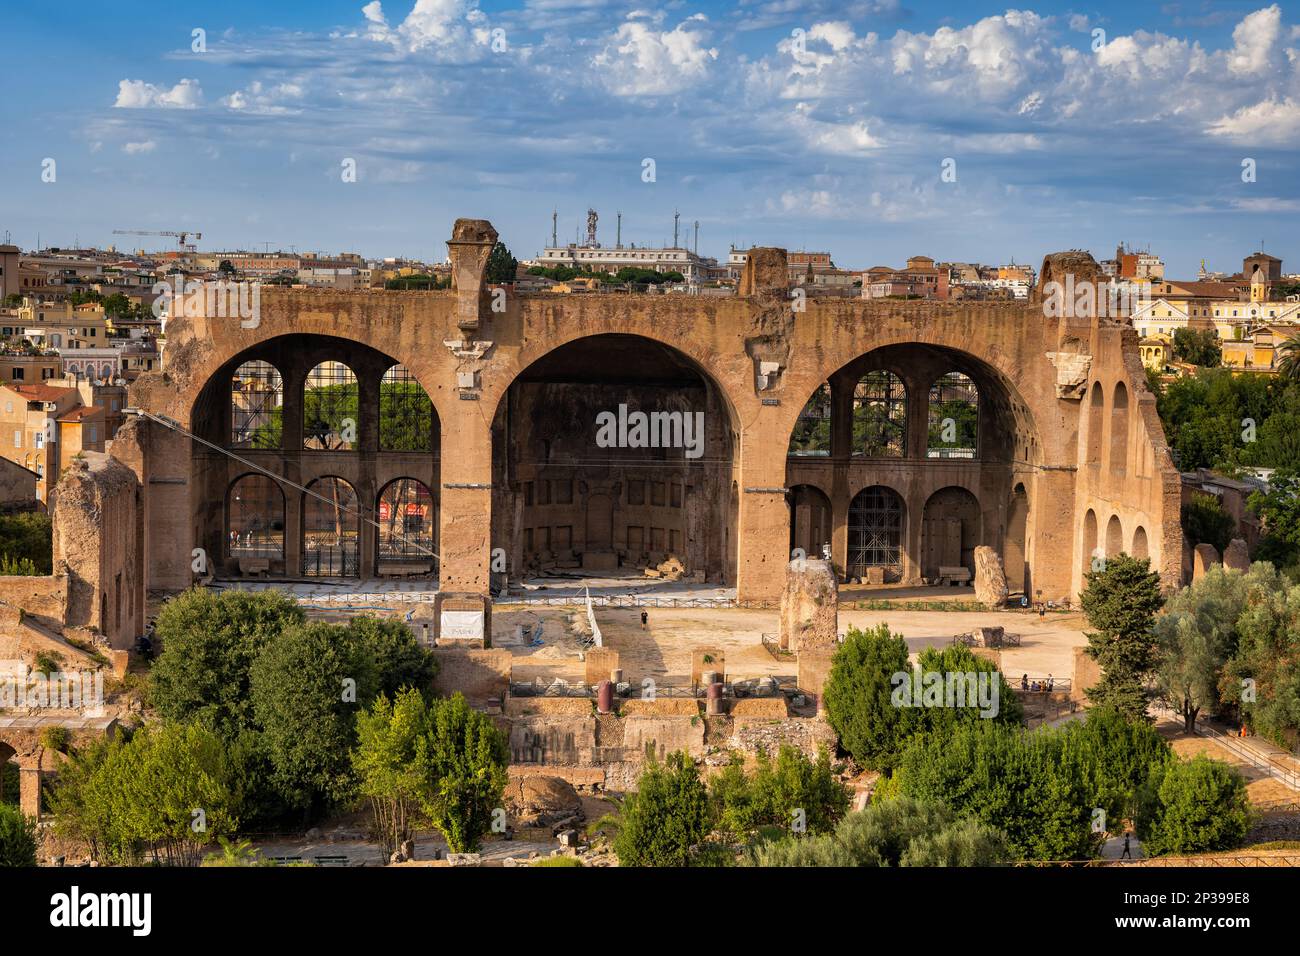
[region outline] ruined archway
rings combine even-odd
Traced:
[[[415,541],[436,537],[440,467],[439,418],[427,393],[398,359],[355,341],[324,335],[292,334],[268,339],[229,358],[207,381],[190,409],[190,429],[207,444],[194,444],[191,461],[191,518],[195,545],[222,559],[214,563],[218,576],[322,577],[374,577],[381,573],[412,573],[416,559],[407,560],[401,549],[420,551],[413,544],[401,545],[379,518],[382,492],[400,478],[415,482],[429,492],[417,502],[402,502],[401,522],[408,522],[407,505],[416,505],[423,526]],[[328,501],[323,502],[304,491],[316,482]]]
[[[598,576],[643,576],[643,569],[674,555],[706,581],[729,584],[735,581],[734,416],[717,384],[693,359],[658,341],[632,334],[606,333],[573,340],[539,357],[515,378],[497,408],[492,429],[493,451],[492,547],[504,549],[511,579],[533,575]]]
[[[786,488],[808,486],[823,489],[832,503],[832,558],[848,577],[861,577],[863,542],[863,525],[852,517],[855,492],[877,485],[895,489],[906,515],[897,557],[886,577],[914,584],[937,575],[937,567],[963,565],[973,570],[973,548],[986,543],[1022,565],[1015,582],[1024,588],[1027,545],[1034,532],[1027,502],[1042,447],[1029,406],[1006,376],[976,356],[945,346],[909,343],[885,346],[866,353],[836,371],[807,398],[792,432],[786,462]],[[949,542],[934,522],[955,521],[956,536]],[[927,505],[931,500],[929,530],[926,525]],[[947,514],[949,504],[958,512]]]
[[[926,501],[922,526],[921,572],[924,578],[933,580],[940,576],[940,568],[961,566],[968,569],[974,579],[974,549],[980,542],[980,506],[974,495],[964,488],[948,487],[936,492]]]
[[[817,559],[822,557],[825,549],[830,547],[832,538],[832,511],[830,499],[824,491],[812,485],[799,485],[790,489],[787,495],[790,509],[790,548],[792,553],[801,548],[805,557]]]

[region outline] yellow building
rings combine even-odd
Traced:
[[[1271,325],[1257,328],[1249,337],[1223,343],[1223,364],[1229,368],[1262,372],[1275,372],[1281,357],[1278,353],[1281,345],[1291,338],[1300,335],[1300,325],[1285,326]]]
[[[1139,349],[1144,366],[1162,372],[1173,358],[1172,335],[1159,333],[1153,336],[1142,338],[1139,343]]]
[[[35,303],[27,299],[18,310],[18,325],[15,331],[17,335],[49,348],[68,349],[103,347],[108,345],[108,327],[102,306],[87,304],[74,307],[68,301]]]
[[[0,452],[3,456],[37,474],[37,498],[46,502],[48,492],[72,458],[84,450],[104,451],[105,417],[103,408],[81,405],[81,396],[77,388],[52,386],[45,384],[0,384]]]

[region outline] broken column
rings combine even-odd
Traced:
[[[1245,572],[1249,570],[1250,564],[1250,558],[1247,544],[1242,538],[1233,538],[1223,553],[1223,564],[1225,568]]]
[[[830,563],[824,560],[803,558],[789,562],[786,577],[786,585],[781,597],[780,620],[780,648],[797,653],[803,649],[835,646],[838,638],[838,590],[836,578]]]
[[[1220,563],[1219,553],[1213,545],[1206,543],[1196,544],[1193,554],[1193,581],[1198,580],[1214,565]]]
[[[990,608],[1000,608],[1004,606],[1008,595],[1008,587],[1000,555],[991,546],[976,546],[974,553],[975,573],[974,583],[976,600]]]

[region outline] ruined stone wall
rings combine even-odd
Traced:
[[[67,611],[64,624],[98,629],[115,649],[130,649],[143,629],[143,588],[137,541],[140,486],[132,469],[108,454],[89,451],[72,460],[51,495],[53,521],[55,566],[67,569]]]
[[[492,512],[503,505],[493,462],[494,422],[512,384],[524,369],[565,343],[600,334],[631,334],[670,347],[701,369],[731,421],[731,500],[724,540],[708,547],[736,552],[736,584],[741,600],[775,601],[782,590],[789,543],[787,450],[791,431],[806,400],[820,384],[871,352],[897,346],[946,362],[951,353],[984,378],[991,404],[980,425],[999,434],[996,459],[974,465],[912,463],[914,476],[952,470],[947,480],[974,493],[982,509],[979,543],[998,546],[1007,539],[1015,490],[1023,485],[1028,517],[1014,551],[1045,598],[1069,597],[1078,587],[1077,567],[1060,556],[1080,554],[1080,517],[1090,495],[1114,504],[1130,535],[1141,519],[1153,553],[1165,564],[1178,516],[1164,494],[1166,453],[1140,392],[1140,364],[1132,338],[1045,320],[1041,303],[811,299],[797,312],[777,264],[779,249],[734,298],[612,294],[505,296],[504,311],[493,311],[476,273],[490,226],[466,219],[450,245],[457,282],[455,292],[418,293],[264,289],[260,320],[253,328],[228,318],[177,318],[170,322],[166,369],[133,383],[130,402],[190,425],[202,390],[243,353],[285,335],[331,336],[366,345],[405,365],[429,394],[441,422],[440,520],[441,586],[448,591],[488,593],[491,548],[512,546],[492,539]],[[189,551],[216,519],[204,511],[187,440],[166,436],[146,446],[150,586],[175,589],[188,583]],[[1080,458],[1081,395],[1090,379],[1112,384],[1122,376],[1135,396],[1129,437],[1134,461],[1128,485],[1105,479],[1085,495],[1075,487]],[[837,555],[843,553],[850,481],[872,481],[872,462],[847,467],[832,494]],[[925,500],[918,484],[909,490],[908,552],[919,555]],[[507,438],[496,433],[498,455]]]

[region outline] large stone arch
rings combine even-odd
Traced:
[[[167,481],[184,487],[175,493],[185,501],[189,539],[211,556],[222,555],[216,570],[223,575],[299,576],[305,567],[303,522],[309,495],[303,490],[314,481],[331,475],[345,481],[355,492],[359,536],[356,545],[357,567],[344,576],[374,577],[378,572],[378,497],[381,489],[400,476],[414,478],[433,491],[439,487],[442,431],[437,406],[425,390],[432,412],[432,429],[427,448],[399,451],[380,448],[382,389],[388,371],[404,364],[398,356],[340,337],[298,333],[270,337],[227,358],[197,390],[183,419],[201,442],[186,450],[190,472]],[[272,556],[236,555],[231,534],[248,530],[232,528],[229,495],[236,481],[249,474],[263,474],[276,483],[284,496],[283,554]],[[345,424],[356,436],[345,443],[305,442],[308,376],[316,369],[334,363],[347,370],[346,379],[355,378],[356,421]],[[274,425],[266,428],[269,439],[232,448],[232,418],[237,412],[238,390],[232,391],[232,377],[253,362],[266,362],[280,377],[282,402],[273,412]],[[161,446],[176,448],[176,433],[154,432]],[[409,376],[423,389],[416,375]]]
[[[573,337],[543,352],[515,374],[496,405],[493,419],[492,542],[505,550],[509,579],[554,569],[598,575],[634,573],[673,554],[685,562],[689,574],[701,573],[711,582],[733,584],[737,570],[729,492],[736,479],[736,436],[740,421],[724,387],[698,361],[659,336],[604,332]],[[638,446],[637,413],[672,421],[662,438],[675,440],[674,447],[659,446],[658,418],[650,419],[652,447]],[[604,415],[617,420],[616,447],[605,444]],[[680,438],[693,437],[693,447],[681,447]]]
[[[1044,445],[1033,410],[1017,385],[979,357],[956,347],[906,343],[868,350],[826,377],[831,394],[830,453],[822,456],[786,455],[785,485],[820,487],[831,498],[834,528],[832,546],[833,562],[849,574],[849,515],[852,500],[865,488],[878,484],[895,488],[905,501],[907,516],[902,580],[917,584],[925,574],[926,548],[924,516],[927,502],[943,488],[961,489],[977,503],[978,513],[965,523],[976,529],[965,536],[1002,549],[1012,519],[1013,486],[1037,494]],[[906,392],[906,438],[901,455],[872,457],[857,454],[852,405],[857,384],[875,371],[897,376]],[[977,393],[977,450],[973,457],[933,458],[929,447],[929,398],[932,385],[953,371],[969,378]],[[1024,510],[1017,555],[1036,553],[1029,545],[1035,533],[1044,533]],[[974,544],[965,540],[951,564],[966,563]]]

